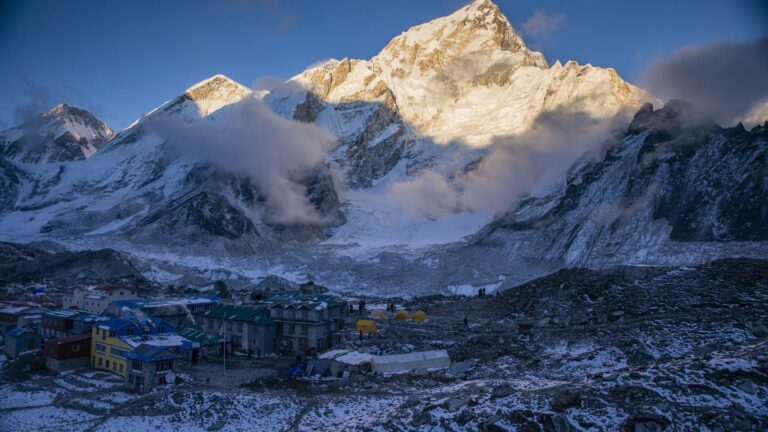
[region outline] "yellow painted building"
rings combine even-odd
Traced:
[[[92,329],[91,364],[94,369],[106,370],[118,374],[123,377],[127,377],[127,363],[126,356],[133,348],[128,344],[115,335],[115,332],[107,328],[97,326]]]

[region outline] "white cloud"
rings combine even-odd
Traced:
[[[282,224],[321,224],[327,222],[316,210],[306,196],[307,190],[304,184],[325,160],[328,152],[336,143],[336,137],[325,129],[314,125],[286,119],[275,114],[262,102],[254,98],[247,98],[242,101],[224,108],[212,116],[189,123],[177,117],[157,119],[148,122],[148,127],[168,141],[172,149],[204,159],[222,171],[249,178],[254,187],[265,200],[262,214],[267,222]]]
[[[538,10],[527,20],[523,23],[522,28],[525,35],[538,39],[544,38],[550,35],[560,28],[566,18],[564,14],[550,14],[545,11]]]
[[[657,97],[663,99],[681,99],[690,103],[697,109],[711,116],[717,121],[725,126],[730,126],[739,121],[748,120],[761,114],[761,105],[768,103],[768,36],[753,41],[743,42],[721,42],[705,45],[685,48],[666,58],[651,64],[643,74],[641,80],[641,85]]]

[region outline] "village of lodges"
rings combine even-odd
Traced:
[[[179,372],[199,364],[226,364],[227,357],[243,357],[281,364],[288,358],[292,365],[286,369],[288,376],[323,376],[348,377],[350,373],[371,372],[374,366],[382,373],[451,366],[448,354],[444,350],[394,355],[374,355],[368,350],[356,351],[354,343],[376,333],[376,319],[388,316],[381,310],[371,311],[371,316],[364,316],[364,302],[360,302],[356,312],[353,304],[317,285],[308,282],[295,290],[277,292],[237,304],[224,302],[216,295],[151,298],[140,297],[136,289],[122,285],[76,287],[72,293],[64,295],[60,306],[20,302],[0,303],[0,328],[4,341],[3,351],[9,358],[28,363],[35,359],[51,371],[60,372],[80,368],[91,368],[119,375],[129,389],[144,392],[155,386],[175,383]],[[410,319],[421,323],[427,316],[421,311],[411,315],[393,310],[394,320]]]

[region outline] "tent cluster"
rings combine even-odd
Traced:
[[[392,317],[397,321],[402,321],[411,320],[417,322],[424,322],[427,318],[427,314],[422,310],[418,310],[412,314],[405,310],[401,310],[394,313]],[[383,310],[378,309],[372,311],[369,315],[370,318],[377,319],[384,319],[388,317],[387,313]],[[371,320],[359,320],[358,323],[361,321],[369,321],[374,322]],[[358,326],[358,330],[360,330],[359,325]]]
[[[419,322],[420,323],[425,321],[427,317],[426,313],[422,310],[418,310],[412,314],[405,310],[400,310],[394,315],[394,319],[398,321],[405,321],[409,319],[415,322]]]

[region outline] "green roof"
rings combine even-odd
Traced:
[[[127,358],[146,362],[149,361],[160,361],[180,358],[180,356],[171,352],[167,347],[150,345],[146,344],[142,344],[127,354]]]
[[[206,334],[201,328],[197,327],[190,327],[178,331],[177,334],[178,334],[186,339],[196,343],[199,343],[201,346],[214,345],[223,343],[224,339],[223,337],[214,335]]]
[[[218,304],[214,306],[212,309],[204,313],[203,316],[211,318],[224,319],[232,321],[263,323],[262,320],[269,320],[269,314],[267,310],[263,308],[259,308],[244,306]]]
[[[339,297],[328,294],[308,294],[297,291],[277,293],[267,297],[261,303],[273,305],[300,307],[308,307],[312,309],[321,309],[333,306],[345,304],[345,301]]]

